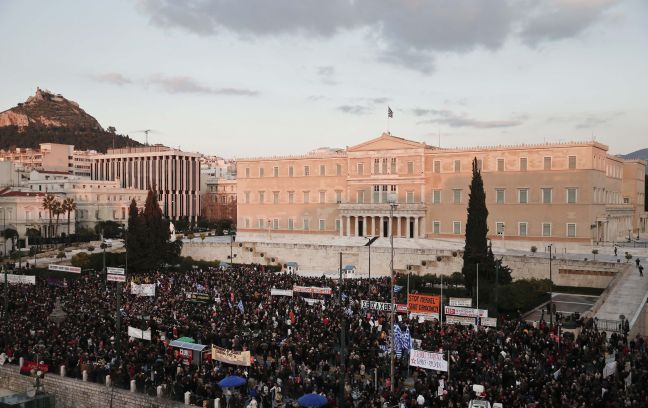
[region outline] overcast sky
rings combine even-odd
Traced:
[[[599,139],[610,146],[611,153],[625,153],[648,146],[648,0],[273,0],[172,0],[54,1],[0,0],[0,112],[29,97],[38,85],[76,101],[105,127],[111,125],[143,142],[144,135],[130,131],[151,128],[150,141],[188,150],[228,157],[302,153],[321,146],[346,147],[378,136],[387,129],[387,105],[395,112],[389,126],[393,135],[437,145],[439,138],[443,147]]]

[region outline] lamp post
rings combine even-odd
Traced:
[[[4,207],[0,207],[0,211],[1,209],[3,213],[3,237],[4,247],[3,256],[6,256],[6,210]]]
[[[552,244],[548,244],[549,254],[549,263],[550,285],[550,295],[549,308],[550,326],[553,327],[553,289],[552,268]]]
[[[342,313],[340,331],[341,329],[340,338],[340,375],[339,404],[341,408],[344,408],[345,404],[344,394],[345,392],[345,371],[346,355],[345,342],[346,344],[345,333],[346,326],[345,317],[345,311],[343,306],[342,289],[343,276],[342,269],[342,251],[339,254],[339,286],[338,284],[340,306]]]
[[[394,291],[394,255],[393,232],[392,224],[393,220],[393,214],[398,205],[396,202],[396,197],[392,196],[389,201],[390,209],[390,218],[389,223],[391,256],[390,265],[391,280],[390,289],[390,302],[393,306],[395,302]],[[391,340],[390,357],[390,391],[394,393],[395,369],[395,363],[394,359],[395,355],[394,326],[395,308],[391,306],[390,321],[391,330],[390,333]]]
[[[369,241],[364,245],[368,247],[368,278],[371,279],[371,246],[378,238],[378,236],[372,237],[370,236],[366,236],[368,237],[364,237]]]
[[[477,263],[476,266],[476,285],[477,289],[476,300],[476,306],[478,310],[479,308],[479,263]]]

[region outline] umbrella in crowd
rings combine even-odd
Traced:
[[[325,406],[328,402],[326,398],[318,394],[310,393],[311,394],[306,394],[300,397],[297,401],[300,406],[305,407],[320,407]]]
[[[237,376],[228,376],[219,381],[218,384],[219,386],[224,388],[227,387],[238,387],[243,385],[247,382],[244,378]]]

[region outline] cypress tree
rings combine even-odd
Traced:
[[[154,270],[166,258],[166,254],[169,250],[169,224],[167,220],[163,218],[162,213],[157,200],[157,194],[152,190],[148,192],[144,210],[139,212],[133,199],[129,208],[129,219],[128,224],[129,230],[127,244],[128,244],[129,264],[129,268],[137,272],[146,272]]]
[[[465,286],[471,290],[475,286],[477,265],[480,264],[480,277],[483,277],[482,272],[486,272],[482,268],[486,267],[486,261],[488,254],[487,236],[488,230],[487,223],[488,211],[485,200],[486,198],[481,171],[478,167],[478,163],[475,157],[472,164],[472,177],[467,212],[467,220],[465,230],[465,240],[464,263],[462,270],[464,277]]]
[[[493,295],[491,288],[495,283],[496,277],[500,285],[512,282],[510,267],[503,265],[501,259],[495,259],[493,252],[487,241],[488,227],[487,221],[489,212],[486,206],[486,196],[481,172],[476,157],[472,164],[473,175],[470,187],[470,192],[467,213],[467,219],[465,233],[465,240],[464,263],[462,270],[465,286],[472,291],[476,286],[477,263],[479,266],[479,275],[480,297],[485,300],[484,293]],[[500,269],[496,275],[496,268]]]

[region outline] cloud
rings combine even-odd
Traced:
[[[220,0],[138,0],[138,8],[153,24],[163,28],[176,27],[201,35],[217,35],[223,32],[234,33],[244,38],[267,37],[288,35],[325,40],[339,34],[352,31],[367,33],[367,42],[371,44],[379,60],[428,74],[434,71],[434,53],[443,52],[466,53],[478,48],[497,50],[511,37],[519,37],[524,44],[534,47],[538,44],[576,36],[603,18],[607,10],[621,0],[505,0],[495,1],[473,0],[274,0],[252,0],[242,1]]]
[[[433,117],[421,121],[417,124],[441,124],[456,128],[461,127],[466,127],[482,129],[503,128],[521,126],[528,117],[522,114],[517,114],[508,119],[492,120],[482,120],[471,117],[465,114],[460,114],[446,109],[440,110],[419,108],[415,108],[410,111],[416,116],[421,117]]]
[[[317,75],[321,78],[322,82],[328,85],[334,85],[338,83],[334,80],[335,72],[335,68],[332,66],[319,66],[321,67],[317,67]]]
[[[156,75],[149,78],[145,83],[152,85],[165,92],[173,94],[194,94],[217,95],[248,96],[255,96],[259,94],[259,91],[249,89],[225,87],[221,88],[214,88],[200,83],[191,77],[183,76],[175,76],[169,77],[160,75]]]
[[[374,104],[380,105],[388,103],[391,99],[386,97],[378,97],[376,98],[369,98],[369,102],[373,103]]]
[[[575,129],[591,129],[608,124],[625,114],[620,111],[615,111],[613,112],[591,113],[586,113],[563,116],[552,116],[547,119],[547,123],[572,123]]]
[[[342,112],[355,115],[364,115],[369,113],[373,110],[372,109],[368,107],[360,105],[343,105],[336,108],[336,109]]]
[[[597,21],[602,18],[607,10],[621,1],[619,0],[546,0],[541,2],[537,2],[520,33],[523,42],[532,47],[544,42],[555,41],[576,36],[591,26]]]
[[[89,75],[92,79],[98,82],[107,83],[120,86],[131,84],[132,80],[119,73],[113,72],[106,73]]]

